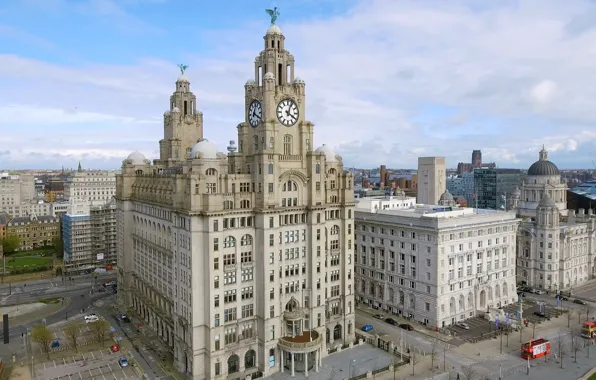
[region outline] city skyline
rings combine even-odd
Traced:
[[[417,156],[446,156],[449,169],[469,160],[472,149],[482,149],[484,161],[506,167],[527,169],[544,143],[558,167],[594,169],[591,156],[596,135],[589,127],[596,119],[587,99],[595,97],[588,64],[595,35],[582,14],[596,11],[594,4],[582,0],[564,8],[557,2],[520,1],[491,8],[475,0],[446,5],[433,1],[421,3],[411,1],[341,2],[332,0],[315,2],[309,0],[296,5],[289,1],[276,1],[281,13],[278,23],[292,44],[290,51],[299,59],[297,74],[308,83],[308,118],[316,124],[318,133],[314,145],[329,144],[343,157],[346,167],[376,167],[383,162],[389,167],[415,168]],[[272,6],[270,1],[248,4],[235,0],[203,9],[184,1],[174,8],[168,0],[84,1],[74,5],[66,0],[54,0],[33,8],[31,0],[22,0],[1,8],[0,37],[7,54],[0,55],[0,118],[2,126],[0,161],[4,167],[18,169],[74,167],[80,160],[86,168],[118,168],[131,149],[138,148],[150,159],[159,157],[155,142],[162,132],[162,114],[169,107],[165,98],[173,92],[178,62],[190,65],[186,74],[197,97],[198,109],[204,113],[205,136],[224,152],[229,140],[236,140],[236,125],[243,120],[242,87],[253,74],[246,64],[261,47],[257,36],[270,21],[263,10]]]

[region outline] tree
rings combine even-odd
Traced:
[[[21,242],[21,238],[17,235],[7,235],[2,241],[3,252],[6,254],[13,253],[20,248]]]
[[[560,362],[560,368],[563,368],[564,364],[564,359],[567,353],[567,347],[565,339],[565,335],[564,335],[560,333],[559,334],[555,343],[557,352]]]
[[[48,359],[50,359],[51,346],[53,339],[53,334],[46,325],[41,324],[34,327],[31,332],[31,339],[35,342],[40,345],[42,352],[46,354]]]
[[[54,249],[55,254],[57,258],[63,258],[63,254],[64,246],[62,238],[59,236],[52,238],[52,243],[51,243]]]
[[[535,335],[536,326],[537,326],[539,322],[535,321],[531,321],[530,324],[532,328],[532,339],[534,339]]]
[[[434,368],[434,361],[436,360],[437,356],[437,340],[435,339],[432,343],[430,352],[429,353],[429,354],[431,358],[431,370],[435,369]]]
[[[82,327],[80,323],[76,321],[70,321],[65,327],[63,331],[64,331],[65,336],[75,350],[77,353],[78,351],[78,338],[80,337],[81,331],[81,327]]]
[[[574,356],[574,363],[577,363],[577,352],[582,348],[584,341],[583,343],[583,339],[581,336],[581,332],[579,331],[572,331],[571,334],[571,346]]]
[[[589,315],[596,310],[596,308],[590,305],[585,305],[583,310],[586,314],[586,321],[589,321]]]
[[[568,328],[570,327],[570,320],[574,317],[575,313],[575,309],[568,308],[567,310]]]
[[[97,340],[100,344],[104,342],[105,338],[109,331],[110,325],[108,321],[104,319],[99,319],[99,320],[91,324],[91,329]]]
[[[414,377],[415,373],[415,366],[419,361],[420,360],[419,357],[416,352],[416,349],[412,349],[410,352],[410,362],[412,366],[412,374]]]
[[[461,371],[464,376],[466,380],[474,380],[474,379],[476,376],[477,375],[476,370],[472,365],[466,365],[461,367]]]

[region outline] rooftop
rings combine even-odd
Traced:
[[[593,180],[582,183],[581,185],[568,190],[576,194],[581,195],[590,199],[596,200],[596,180]]]

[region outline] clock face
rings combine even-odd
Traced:
[[[262,107],[260,102],[256,100],[254,100],[250,105],[248,111],[248,120],[250,125],[254,128],[258,127],[259,124],[262,118]]]
[[[280,102],[277,107],[277,116],[279,121],[284,125],[288,127],[292,126],[298,121],[299,115],[299,110],[296,104],[293,100],[289,99],[285,99]]]

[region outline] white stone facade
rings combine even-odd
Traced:
[[[113,171],[102,171],[81,170],[74,172],[65,180],[64,187],[64,199],[70,201],[75,200],[83,203],[92,202],[97,205],[108,203],[113,199],[116,189],[116,177],[117,172]]]
[[[418,179],[417,202],[420,204],[438,204],[440,197],[446,190],[446,161],[444,157],[418,157]]]
[[[516,302],[517,296],[515,289],[515,237],[519,221],[513,212],[421,205],[405,209],[388,208],[371,211],[369,207],[356,206],[356,292],[358,301],[433,327],[444,327],[475,316],[478,311],[485,311],[490,307],[497,307]],[[382,202],[389,204],[395,200],[386,200]]]
[[[566,197],[567,185],[562,181],[557,166],[548,160],[548,152],[543,148],[539,154],[539,159],[529,168],[527,177],[514,201],[518,208],[518,214],[524,219],[518,231],[517,244],[517,283],[551,291],[568,290],[585,282],[593,277],[596,266],[596,218],[591,210],[580,210],[576,216],[575,210],[568,210]]]
[[[353,342],[355,330],[355,311],[353,281],[353,175],[344,173],[342,161],[329,146],[312,149],[314,125],[305,118],[305,82],[294,76],[294,58],[284,47],[285,38],[275,24],[266,33],[263,50],[255,61],[255,77],[245,84],[246,120],[238,125],[238,147],[231,141],[227,154],[218,152],[215,145],[202,137],[202,114],[196,110],[196,100],[190,91],[190,81],[183,75],[178,78],[165,119],[164,139],[160,140],[160,159],[151,164],[140,152],[132,152],[123,163],[122,174],[117,176],[117,232],[119,303],[146,320],[146,327],[173,350],[176,368],[193,379],[243,379],[259,372],[266,376],[278,372],[316,371],[328,348]],[[180,114],[184,123],[171,123]]]

